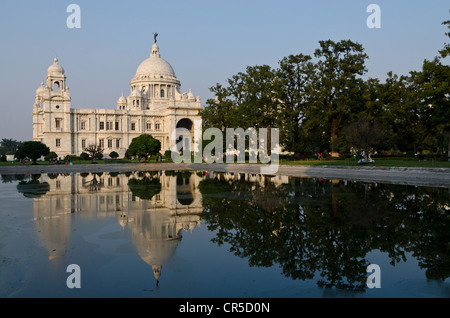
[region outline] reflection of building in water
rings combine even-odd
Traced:
[[[281,184],[285,184],[289,183],[290,177],[281,175],[275,175],[271,176],[252,173],[248,173],[218,172],[210,171],[212,172],[208,172],[208,177],[226,181],[230,180],[241,181],[245,181],[259,185],[260,187],[264,187],[269,182],[277,186]]]
[[[158,172],[139,172],[123,174],[110,173],[62,175],[42,175],[39,181],[49,183],[50,189],[46,195],[34,199],[33,211],[39,237],[47,247],[50,259],[64,256],[71,233],[71,213],[76,213],[78,217],[103,217],[116,216],[121,227],[130,227],[133,242],[141,258],[152,267],[156,279],[158,280],[162,266],[169,261],[181,239],[181,230],[191,231],[202,222],[199,215],[202,211],[201,197],[198,187],[201,177],[194,173],[184,173]],[[148,200],[141,199],[128,188],[128,180],[132,178],[140,180],[146,177],[159,179],[161,186],[161,191]]]
[[[158,281],[162,267],[171,259],[182,237],[182,230],[191,231],[201,223],[200,216],[203,210],[198,184],[203,178],[203,174],[192,172],[154,172],[79,174],[67,175],[42,175],[38,181],[49,183],[50,189],[46,194],[34,199],[33,211],[38,235],[47,247],[50,259],[54,259],[65,255],[71,232],[71,216],[76,213],[78,217],[117,217],[118,223],[124,228],[130,228],[132,235],[132,240],[141,259],[151,266],[155,277]],[[268,182],[279,184],[289,182],[289,177],[275,176],[270,178],[256,174],[222,173],[207,172],[207,177],[222,180],[245,180],[263,186]],[[129,188],[128,182],[132,177],[140,181],[146,177],[149,179],[158,178],[162,189],[149,200],[142,199]]]

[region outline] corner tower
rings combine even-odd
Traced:
[[[69,89],[66,82],[66,78],[63,67],[59,63],[58,59],[55,56],[53,64],[48,67],[46,81],[46,85],[43,81],[40,87],[36,90],[35,101],[33,109],[33,140],[43,142],[59,155],[68,154],[72,154],[71,143],[71,122],[70,109],[71,99]]]

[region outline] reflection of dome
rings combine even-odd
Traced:
[[[139,254],[143,261],[150,265],[165,265],[172,257],[175,251],[178,244],[181,240],[181,237],[170,240],[166,239],[152,240],[147,241],[139,240],[139,247],[136,241],[135,242]]]
[[[48,69],[48,75],[64,75],[64,69],[59,65],[58,60],[55,56],[54,61],[54,62]]]
[[[136,72],[136,77],[142,75],[166,75],[175,77],[175,73],[173,69],[169,63],[160,57],[159,49],[155,42],[152,47],[152,52],[149,58],[143,61],[139,66]]]
[[[163,211],[140,211],[134,214],[134,221],[131,226],[132,230],[132,239],[139,255],[144,262],[152,266],[154,276],[158,283],[162,267],[168,263],[174,254],[177,247],[182,238],[177,227],[177,223],[171,218],[170,213]]]

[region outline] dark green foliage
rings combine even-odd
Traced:
[[[401,76],[389,72],[385,84],[374,78],[363,79],[367,71],[365,63],[368,58],[361,44],[348,40],[336,41],[320,41],[313,57],[301,54],[287,56],[280,60],[277,68],[273,69],[266,65],[250,66],[244,71],[232,76],[226,81],[227,85],[217,84],[209,89],[215,94],[217,98],[207,100],[207,106],[199,113],[202,117],[204,129],[213,127],[221,129],[224,135],[226,128],[278,128],[280,133],[280,144],[283,150],[293,152],[294,156],[322,152],[329,152],[335,156],[346,154],[355,143],[349,143],[350,138],[351,125],[363,118],[382,127],[383,133],[382,142],[377,143],[376,150],[388,150],[417,153],[425,150],[450,154],[450,66],[443,61],[450,53],[450,46],[447,42],[436,58],[430,61],[425,59],[421,70]],[[450,20],[443,23],[450,29]],[[205,140],[203,147],[209,142]],[[445,34],[450,37],[450,32]]]
[[[54,152],[53,151],[49,152],[45,157],[45,160],[50,161],[48,160],[53,160],[58,158],[58,155]]]
[[[116,159],[120,156],[119,155],[116,151],[113,151],[109,154],[110,158],[115,159]]]
[[[137,179],[133,178],[129,179],[128,186],[133,195],[138,197],[144,200],[151,200],[154,195],[158,194],[161,190],[161,184],[159,178],[154,178],[145,176],[141,179]]]
[[[147,134],[144,134],[137,137],[133,138],[132,142],[127,150],[126,155],[128,158],[132,156],[137,156],[146,160],[151,156],[158,154],[161,149],[161,145],[160,141]]]
[[[83,160],[89,160],[90,158],[89,154],[85,152],[83,152],[80,154],[80,158]]]
[[[33,164],[36,164],[36,160],[43,156],[45,156],[49,154],[50,150],[46,145],[40,142],[36,141],[27,141],[22,144],[17,151],[15,155],[16,158],[21,159],[30,158],[33,162]]]
[[[420,268],[424,270],[428,279],[445,280],[450,276],[450,250],[448,246],[450,220],[446,208],[450,203],[447,189],[385,184],[377,184],[332,180],[293,178],[286,184],[272,183],[269,177],[255,183],[235,178],[226,180],[218,172],[214,179],[208,178],[201,181],[198,187],[202,194],[203,213],[202,217],[208,229],[216,235],[211,242],[227,247],[232,253],[247,260],[250,266],[261,266],[266,267],[278,264],[286,276],[303,280],[321,276],[317,284],[324,287],[358,291],[365,291],[367,276],[366,269],[371,260],[371,251],[382,250],[390,259],[392,265],[406,260],[406,255],[411,254],[418,260]]]
[[[19,148],[19,147],[24,143],[13,139],[11,139],[3,138],[0,142],[0,154],[14,154]]]

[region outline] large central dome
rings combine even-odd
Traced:
[[[135,77],[145,76],[149,76],[153,77],[155,75],[171,76],[176,77],[173,69],[169,63],[160,57],[159,48],[155,42],[152,47],[152,52],[149,58],[148,58],[141,63],[137,69]]]

